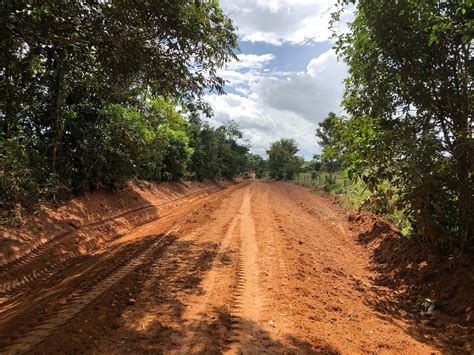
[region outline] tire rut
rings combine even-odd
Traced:
[[[224,231],[224,238],[221,242],[213,261],[207,279],[207,290],[206,294],[197,306],[192,309],[188,315],[189,323],[187,327],[186,333],[180,341],[179,350],[176,354],[199,353],[206,350],[201,347],[205,342],[206,335],[202,328],[202,316],[213,312],[214,311],[208,308],[211,306],[212,300],[215,290],[216,281],[219,271],[218,267],[222,260],[228,252],[229,247],[235,238],[239,228],[240,216],[239,209],[243,201],[240,201],[235,214],[229,222],[225,224],[223,231]]]
[[[72,301],[60,307],[59,311],[44,320],[40,325],[36,326],[10,345],[0,351],[3,354],[20,354],[25,353],[31,350],[50,336],[58,329],[78,315],[84,308],[90,304],[106,291],[116,284],[130,273],[146,262],[148,257],[166,242],[167,237],[177,232],[186,221],[176,225],[166,233],[159,236],[136,251],[132,255],[125,263],[114,265],[112,269],[105,272],[98,276],[91,287],[71,295]]]
[[[233,292],[231,315],[231,334],[230,338],[231,342],[229,353],[241,353],[245,348],[245,352],[257,351],[263,347],[270,341],[268,335],[263,332],[260,325],[261,321],[261,314],[265,300],[259,289],[259,266],[257,261],[259,253],[256,237],[255,223],[252,214],[251,201],[255,188],[255,184],[244,198],[242,205],[239,211],[240,226],[239,239],[240,245],[237,265],[235,286]]]
[[[33,270],[22,274],[22,270],[39,258],[52,248],[68,238],[73,236],[73,233],[81,229],[91,228],[144,210],[150,208],[155,208],[160,207],[164,209],[167,206],[181,202],[182,203],[172,207],[176,208],[185,203],[191,203],[196,202],[208,196],[218,188],[210,188],[196,193],[197,196],[191,200],[190,195],[161,204],[144,206],[97,222],[93,222],[81,226],[74,230],[63,233],[43,244],[37,248],[17,259],[2,266],[0,273],[0,277],[5,277],[6,274],[22,275],[9,281],[0,283],[0,297],[6,298],[0,301],[0,305],[6,302],[9,297],[25,289],[31,283],[40,279],[44,282],[73,261],[87,254],[86,252],[76,251],[57,261],[51,262],[40,271]],[[164,214],[154,220],[166,217],[170,214]]]

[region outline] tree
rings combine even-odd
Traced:
[[[242,133],[235,122],[231,121],[222,126],[215,128],[201,122],[198,117],[192,117],[188,132],[190,139],[190,146],[194,152],[189,167],[190,173],[199,180],[220,177],[232,178],[244,172],[247,162],[248,146],[239,142],[242,137]]]
[[[394,186],[408,218],[412,220],[419,235],[447,250],[472,246],[474,242],[474,154],[472,100],[473,4],[472,0],[442,1],[421,0],[392,1],[359,0],[356,5],[356,15],[348,33],[340,35],[337,46],[338,52],[350,67],[350,76],[346,83],[344,106],[350,117],[346,125],[352,129],[345,131],[346,155],[353,171],[362,174],[375,188],[380,181],[388,179]],[[344,5],[354,1],[338,1]]]
[[[263,177],[265,173],[266,165],[265,160],[258,154],[248,154],[247,157],[246,167],[245,170],[247,171],[254,172],[257,179],[258,178],[259,179]]]
[[[341,120],[341,119],[331,112],[326,119],[319,123],[319,127],[316,131],[316,136],[320,139],[318,143],[323,148],[321,157],[322,167],[324,169],[330,174],[330,180],[332,180],[332,174],[336,171],[341,168],[338,151],[339,144],[338,132]]]
[[[296,155],[299,150],[294,139],[283,138],[278,141],[271,143],[269,150],[267,150],[268,158],[267,166],[271,177],[278,179],[292,179],[294,175],[298,172],[301,166],[301,160]]]
[[[222,171],[223,177],[232,178],[243,173],[244,172],[247,160],[247,155],[249,151],[249,146],[242,141],[243,135],[237,123],[231,120],[217,129],[217,133],[223,134],[224,139],[222,141],[220,149],[220,153],[222,156],[223,166]]]
[[[310,162],[311,166],[313,171],[320,171],[323,163],[322,162],[321,156],[319,154],[315,154],[314,153],[313,158]]]
[[[223,14],[216,1],[197,2],[188,0],[149,2],[74,2],[67,5],[56,0],[39,2],[3,2],[0,8],[0,70],[2,77],[0,85],[0,156],[6,158],[0,162],[0,192],[5,203],[14,204],[16,198],[31,191],[43,191],[48,186],[63,186],[78,192],[99,184],[114,185],[137,175],[156,180],[181,178],[186,175],[191,154],[185,125],[175,125],[171,120],[178,114],[170,112],[170,106],[181,107],[182,112],[211,115],[210,108],[202,98],[207,91],[223,93],[224,80],[218,76],[217,69],[235,57],[234,50],[238,44],[231,20]],[[153,109],[154,100],[162,100],[158,111]],[[9,185],[22,190],[15,194]],[[140,160],[144,155],[150,160]]]

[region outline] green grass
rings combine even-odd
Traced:
[[[297,184],[301,185],[305,185],[318,186],[328,192],[334,194],[339,194],[344,193],[344,189],[347,183],[347,179],[344,179],[342,170],[331,174],[323,171],[316,171],[311,173],[300,173],[292,180]]]
[[[301,185],[318,187],[331,194],[344,197],[338,200],[347,207],[359,210],[365,210],[377,214],[382,215],[389,221],[398,227],[401,233],[406,236],[412,235],[412,227],[408,220],[404,217],[403,211],[397,210],[393,207],[396,201],[396,196],[384,202],[383,206],[378,206],[369,201],[371,194],[366,185],[361,179],[357,179],[351,180],[344,178],[342,170],[331,174],[321,171],[310,173],[300,173],[293,179],[294,183]],[[379,186],[385,191],[391,188],[387,182]]]

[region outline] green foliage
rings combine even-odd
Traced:
[[[0,201],[4,204],[12,200],[16,202],[24,203],[29,201],[32,196],[37,198],[39,194],[39,188],[35,180],[34,175],[29,165],[28,151],[23,142],[15,139],[10,139],[6,140],[0,140]]]
[[[383,206],[395,196],[397,202],[392,206],[401,211],[418,236],[446,251],[458,250],[472,247],[474,242],[474,194],[474,155],[472,101],[472,24],[473,12],[472,1],[435,2],[431,1],[387,1],[363,0],[356,3],[356,15],[349,32],[338,36],[337,51],[350,67],[350,76],[346,82],[346,90],[343,104],[350,117],[339,122],[337,132],[338,150],[349,177],[359,176],[367,187],[374,201]],[[341,5],[354,1],[339,1]],[[391,189],[383,188],[387,182]],[[335,13],[334,20],[338,19],[339,13]]]
[[[398,227],[401,233],[408,237],[413,237],[413,228],[410,220],[406,218],[406,211],[395,208],[399,203],[399,197],[390,193],[394,188],[388,181],[384,181],[379,185],[379,190],[385,192],[375,195],[370,191],[367,184],[360,177],[355,177],[350,179],[340,170],[330,174],[324,171],[314,171],[310,173],[300,173],[295,176],[294,183],[305,186],[314,186],[334,195],[339,195],[338,201],[342,204],[351,208],[368,211],[377,214],[382,215],[389,221]]]
[[[245,168],[247,160],[247,154],[249,150],[248,146],[239,143],[243,136],[237,125],[234,121],[229,121],[228,123],[220,127],[216,130],[219,138],[218,150],[220,155],[219,163],[220,174],[224,177],[230,178],[241,174]]]
[[[319,123],[319,127],[316,131],[316,136],[321,140],[317,143],[323,148],[321,158],[322,168],[331,174],[337,170],[340,169],[341,165],[339,159],[338,144],[337,136],[340,123],[341,119],[331,112],[326,119]]]
[[[295,183],[302,185],[308,185],[317,186],[327,192],[333,194],[340,194],[345,192],[345,188],[347,183],[348,183],[343,176],[342,171],[334,171],[330,173],[326,171],[321,170],[319,171],[303,172],[297,173],[293,179]]]
[[[217,128],[212,128],[207,124],[203,124],[197,119],[192,119],[189,128],[188,133],[190,137],[190,146],[194,151],[189,169],[195,176],[199,180],[218,177],[232,178],[241,174],[245,171],[247,162],[248,146],[239,142],[242,137],[242,134],[235,122],[229,122],[225,125]]]
[[[251,154],[251,153],[247,155],[247,160],[245,170],[248,172],[254,172],[256,177],[256,178],[260,179],[264,177],[266,172],[266,163],[265,161],[260,155],[256,154]]]
[[[188,145],[189,140],[185,131],[176,131],[166,127],[164,134],[168,142],[166,151],[164,153],[164,157],[162,171],[162,176],[164,180],[179,180],[187,176],[187,167],[194,151]]]
[[[299,149],[293,139],[282,138],[278,141],[272,143],[270,147],[267,151],[268,157],[267,167],[269,172],[270,177],[278,179],[286,179],[291,180],[295,174],[299,171],[303,162],[296,155]]]
[[[234,57],[237,44],[234,26],[215,1],[199,2],[187,0],[133,3],[125,2],[72,2],[66,6],[61,2],[49,0],[40,3],[4,2],[0,8],[0,72],[2,76],[0,83],[0,200],[3,206],[9,208],[18,203],[27,204],[55,191],[56,187],[78,193],[102,185],[117,188],[133,177],[157,181],[182,179],[193,173],[201,174],[203,170],[189,170],[194,152],[198,158],[201,150],[191,144],[188,117],[211,114],[210,108],[202,99],[206,92],[223,93],[224,80],[217,75],[217,70]],[[207,177],[234,176],[241,166],[229,167],[236,159],[245,160],[246,148],[236,143],[228,129],[212,130],[217,137],[218,169],[203,174]],[[200,134],[208,129],[198,124],[194,130]]]

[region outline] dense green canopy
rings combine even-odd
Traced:
[[[270,177],[278,179],[292,179],[295,174],[299,171],[303,162],[296,155],[299,150],[294,139],[283,138],[278,141],[272,143],[267,151],[268,157],[268,161],[267,166]]]
[[[344,106],[350,117],[338,130],[343,158],[351,173],[360,173],[375,191],[382,181],[389,181],[395,188],[400,207],[414,224],[417,233],[428,241],[439,245],[444,249],[462,248],[474,242],[474,157],[472,100],[474,12],[473,0],[440,1],[436,0],[359,0],[355,5],[355,18],[348,32],[339,36],[337,47],[338,53],[349,65],[349,77],[346,83]],[[339,2],[341,6],[354,2],[345,0]],[[338,19],[340,11],[333,16]]]
[[[210,115],[211,111],[202,99],[206,92],[223,93],[224,80],[217,75],[217,70],[235,57],[236,40],[235,29],[230,19],[224,16],[216,1],[199,2],[184,0],[146,2],[134,1],[75,1],[65,4],[61,1],[49,0],[38,2],[3,2],[0,8],[0,93],[0,204],[10,206],[46,195],[55,196],[62,191],[80,191],[102,185],[119,186],[133,177],[159,181],[195,176],[200,178],[231,177],[241,172],[249,148],[238,142],[240,131],[235,127],[211,128],[196,118],[203,114]],[[202,164],[204,158],[209,165]]]

